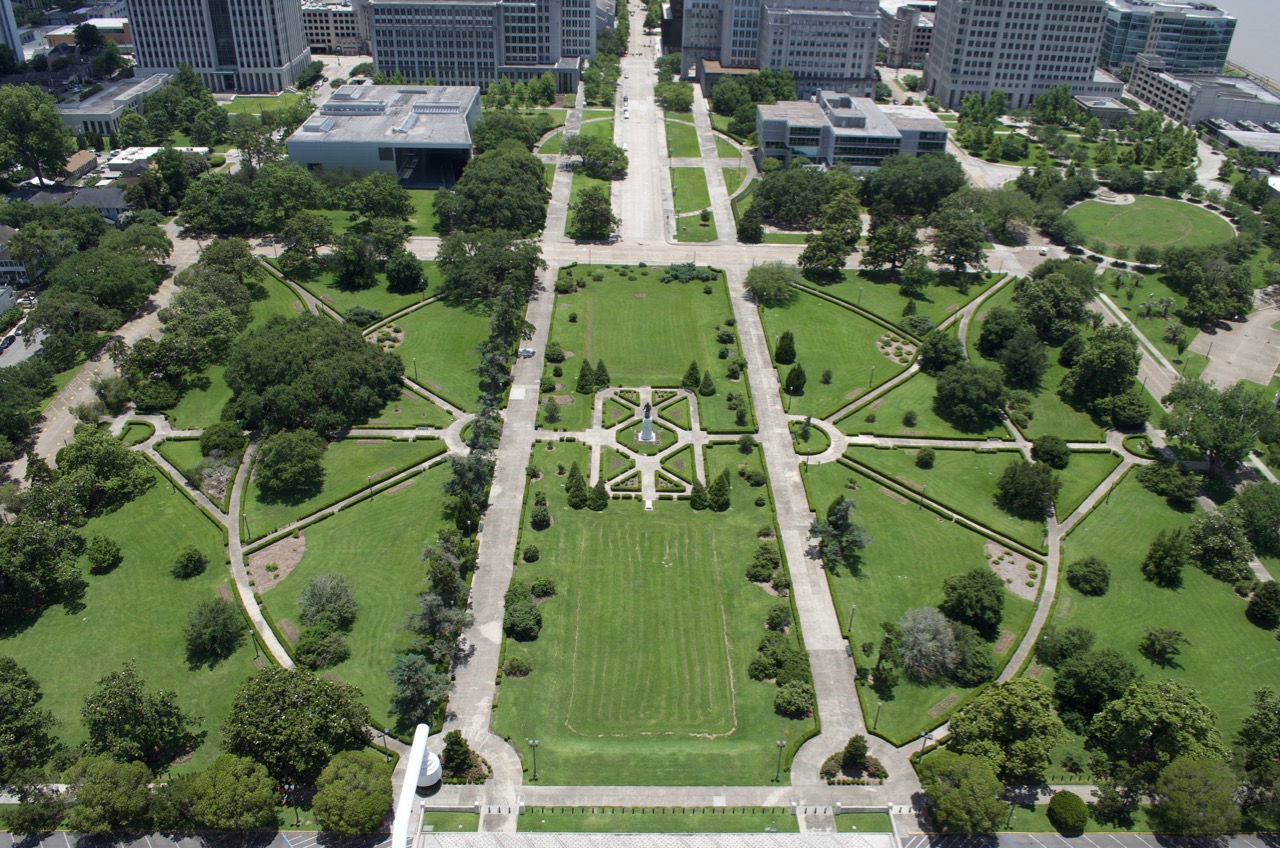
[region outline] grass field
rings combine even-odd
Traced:
[[[670,158],[701,158],[701,152],[696,130],[692,124],[674,120],[667,119],[665,126],[668,150]]]
[[[185,473],[194,468],[202,462],[203,456],[201,452],[199,439],[167,439],[160,442],[156,447],[157,452],[180,471]]]
[[[434,209],[434,200],[439,190],[427,189],[410,189],[409,191],[414,209],[409,221],[413,228],[413,236],[437,237],[436,227],[438,223],[438,218]]]
[[[555,807],[529,807],[517,822],[519,832],[646,833],[798,833],[798,819],[786,808],[736,808],[720,807],[696,808]]]
[[[742,183],[746,173],[744,169],[727,167],[722,169],[722,174],[725,182],[727,194],[732,196]]]
[[[479,824],[479,814],[473,813],[437,812],[429,811],[423,816],[422,831],[427,832],[477,832]]]
[[[404,332],[403,342],[394,349],[404,362],[406,375],[424,387],[439,394],[451,403],[464,410],[471,409],[479,392],[478,379],[473,371],[479,359],[473,350],[489,336],[489,315],[439,303],[434,303],[398,319],[396,323]]]
[[[155,430],[153,426],[146,422],[132,422],[127,424],[120,437],[122,442],[127,446],[132,446],[138,444],[147,440],[154,434]]]
[[[857,650],[864,642],[880,643],[882,621],[897,622],[907,610],[942,603],[942,582],[946,577],[986,565],[983,536],[881,492],[877,483],[841,464],[810,466],[806,471],[806,487],[811,504],[821,509],[842,494],[855,500],[855,520],[866,527],[872,541],[864,551],[860,571],[856,575],[843,567],[828,576],[841,626],[848,629],[851,606],[856,603],[850,642]],[[859,690],[868,722],[885,735],[903,740],[937,724],[938,719],[928,712],[950,695],[963,699],[972,691],[953,686],[922,686],[905,681],[893,690],[893,697],[884,701],[877,721],[874,716],[878,696],[870,689]],[[1017,634],[1029,623],[1035,605],[1006,591],[1004,617],[1001,628]],[[998,660],[1006,660],[1013,649],[1012,644]],[[870,661],[859,649],[858,663]],[[859,487],[853,492],[846,487],[851,480]]]
[[[704,169],[697,167],[670,168],[676,214],[695,212],[708,207],[710,203],[709,193]]]
[[[1048,804],[1031,807],[1020,805],[1014,807],[1009,827],[1000,830],[1015,833],[1056,833],[1056,829],[1049,821],[1047,813]],[[1128,828],[1109,825],[1102,825],[1090,818],[1084,829],[1084,833],[1123,833],[1128,832],[1143,833],[1150,832],[1152,827],[1148,820],[1146,806],[1142,806],[1133,813],[1134,824]]]
[[[324,483],[320,492],[300,503],[269,503],[262,501],[256,481],[250,479],[244,495],[242,528],[245,539],[256,539],[346,497],[357,493],[368,485],[370,475],[374,483],[393,474],[444,452],[445,447],[442,441],[432,439],[412,442],[385,440],[341,440],[330,443],[322,461],[325,471]]]
[[[705,243],[715,241],[718,237],[718,231],[713,217],[704,222],[697,213],[677,218],[677,226],[676,241],[687,243]]]
[[[773,713],[774,685],[749,680],[745,674],[762,634],[762,620],[775,598],[745,580],[742,569],[758,543],[754,534],[770,513],[751,504],[757,492],[734,477],[731,510],[722,514],[694,513],[685,502],[659,501],[651,514],[637,501],[612,501],[603,513],[568,509],[561,479],[553,474],[529,486],[548,496],[554,525],[541,533],[525,529],[520,542],[538,544],[543,557],[536,563],[519,566],[519,579],[553,578],[558,593],[540,606],[544,625],[536,642],[506,644],[506,656],[526,655],[534,669],[528,677],[503,679],[493,719],[495,731],[514,739],[539,738],[539,777],[545,783],[587,785],[742,785],[768,782],[775,770],[774,741],[794,743],[813,726],[811,720],[787,720]],[[578,443],[535,444],[532,461],[547,469],[577,461],[585,467],[589,451]],[[743,457],[729,446],[708,451],[709,474]],[[758,467],[758,457],[744,458]]]
[[[418,475],[407,488],[393,493],[387,491],[304,530],[307,551],[299,564],[285,579],[263,594],[263,601],[277,622],[285,618],[299,627],[297,597],[306,583],[317,574],[342,574],[352,583],[359,612],[348,638],[352,655],[347,661],[326,671],[360,688],[377,727],[389,727],[390,682],[386,675],[395,652],[407,649],[413,636],[401,628],[408,613],[417,607],[416,596],[425,590],[422,556],[424,543],[433,540],[441,524],[442,485],[449,475],[448,466],[437,466]],[[377,539],[376,568],[369,560],[369,543]]]
[[[1073,452],[1068,467],[1058,473],[1063,485],[1055,502],[1055,510],[1059,520],[1065,520],[1106,478],[1120,463],[1120,459],[1117,455],[1109,452]]]
[[[807,239],[808,233],[802,233],[768,232],[764,234],[763,243],[770,244],[805,244]]]
[[[1020,454],[1014,451],[993,451],[937,450],[934,468],[925,470],[916,466],[915,457],[904,450],[885,450],[864,446],[853,446],[845,453],[846,457],[868,466],[909,489],[924,493],[926,497],[961,513],[983,525],[1036,549],[1040,548],[1044,540],[1045,521],[1034,521],[1012,516],[995,504],[996,484],[1002,472]]]
[[[44,696],[40,707],[51,710],[61,723],[56,733],[67,746],[76,747],[86,738],[79,714],[83,701],[100,678],[133,660],[149,688],[173,689],[183,710],[201,715],[208,735],[191,760],[173,767],[176,772],[203,770],[219,753],[221,730],[237,687],[253,670],[254,648],[248,638],[233,656],[211,669],[190,670],[186,665],[183,629],[191,610],[202,601],[218,597],[218,586],[229,583],[224,533],[157,472],[153,488],[113,513],[91,520],[82,531],[84,535],[105,534],[120,544],[124,562],[105,576],[89,574],[83,609],[72,613],[61,607],[49,608],[34,624],[5,632],[0,638],[0,654],[12,657],[40,682]],[[209,567],[202,575],[179,581],[169,574],[176,552],[193,544],[209,558]]]
[[[837,832],[887,833],[893,831],[888,813],[864,813],[845,813],[836,817]]]
[[[440,284],[441,276],[434,261],[424,261],[423,266],[427,281],[426,293],[397,294],[388,289],[385,275],[380,272],[376,274],[376,286],[361,290],[349,290],[338,287],[335,283],[333,274],[328,271],[320,272],[314,279],[296,281],[314,296],[343,315],[356,305],[380,311],[385,317],[414,304],[430,294]]]
[[[902,313],[909,299],[899,293],[898,283],[889,272],[858,271],[846,270],[841,281],[834,284],[814,287],[824,293],[874,313],[885,320],[900,326],[903,322]],[[935,326],[978,296],[1003,275],[991,274],[984,277],[975,274],[970,277],[972,281],[966,294],[950,285],[951,275],[945,274],[940,278],[949,285],[929,287],[915,300],[917,314],[926,315],[933,319]]]
[[[561,144],[563,140],[563,132],[558,131],[547,138],[539,147],[537,151],[540,154],[559,154],[561,149]]]
[[[224,366],[212,365],[204,371],[207,384],[187,391],[177,405],[167,413],[172,426],[179,429],[204,428],[220,420],[222,409],[232,395],[223,378]],[[264,274],[258,298],[252,303],[252,319],[250,329],[265,323],[271,317],[277,315],[292,316],[300,313],[301,303],[287,285],[268,274]]]
[[[790,413],[826,417],[847,404],[858,391],[886,381],[901,372],[905,366],[877,351],[876,341],[887,330],[866,317],[806,292],[800,292],[790,304],[782,307],[764,308],[760,310],[764,328],[772,353],[782,332],[791,331],[795,337],[796,363],[802,365],[808,378],[803,394],[792,397],[784,395],[785,403]],[[832,383],[824,386],[820,380],[822,372],[828,369],[833,372]],[[785,376],[793,365],[777,365],[779,375]]]
[[[593,178],[580,171],[573,171],[570,193],[570,207],[567,212],[565,233],[571,237],[575,236],[574,227],[574,212],[571,206],[578,201],[580,193],[589,187],[598,187],[603,189],[607,195],[611,193],[611,186],[610,181]]]
[[[1079,226],[1085,244],[1100,241],[1110,247],[1125,245],[1131,250],[1145,245],[1162,249],[1174,246],[1193,247],[1226,242],[1233,237],[1232,227],[1218,215],[1193,204],[1167,198],[1138,196],[1132,204],[1118,206],[1094,200],[1086,201],[1068,210],[1067,217]]]
[[[612,142],[614,134],[614,119],[609,117],[601,120],[589,120],[581,125],[580,134],[592,137],[600,138]],[[605,113],[610,115],[613,113]]]
[[[726,139],[719,136],[715,136],[716,149],[718,157],[724,159],[741,159],[741,153],[737,147]]]
[[[304,95],[296,92],[284,92],[274,96],[237,96],[228,104],[222,105],[230,114],[245,114],[260,115],[264,109],[273,110],[281,110],[289,107],[303,99]]]
[[[1114,648],[1129,658],[1146,676],[1177,679],[1197,689],[1203,701],[1217,713],[1223,735],[1229,742],[1250,710],[1248,697],[1252,690],[1280,675],[1280,644],[1272,635],[1249,622],[1244,615],[1246,601],[1235,594],[1229,585],[1213,580],[1195,567],[1183,571],[1183,585],[1179,590],[1162,589],[1142,578],[1140,564],[1157,532],[1188,526],[1191,515],[1171,511],[1161,498],[1144,490],[1131,473],[1065,541],[1062,560],[1065,564],[1093,554],[1111,566],[1111,587],[1104,597],[1084,597],[1065,584],[1059,587],[1059,623],[1084,625],[1097,633],[1096,647]],[[1172,667],[1160,668],[1142,657],[1136,648],[1146,628],[1169,627],[1181,630],[1189,641]]]
[[[1175,345],[1164,339],[1165,328],[1170,324],[1181,324],[1176,314],[1186,305],[1186,297],[1174,291],[1165,284],[1161,274],[1150,274],[1135,280],[1131,277],[1120,278],[1125,282],[1118,290],[1114,283],[1118,276],[1113,273],[1099,279],[1099,287],[1126,315],[1150,342],[1171,362],[1181,370],[1185,360],[1190,370],[1202,356],[1189,351],[1179,354]],[[1143,302],[1154,302],[1162,298],[1169,298],[1174,303],[1167,318],[1160,311],[1148,316],[1142,313],[1141,306]],[[1188,344],[1199,334],[1199,327],[1183,324],[1186,328]]]
[[[557,168],[556,164],[548,163],[544,163],[543,167],[544,173],[544,183],[549,188],[553,185]]]
[[[865,434],[935,438],[995,438],[1010,440],[1009,432],[999,424],[979,432],[963,431],[935,412],[936,378],[918,372],[874,402],[857,410],[836,422],[841,432],[852,435]],[[913,427],[907,428],[902,419],[908,411],[916,413],[917,421]],[[873,421],[867,421],[869,416],[875,416]]]
[[[444,410],[413,390],[406,387],[402,389],[400,398],[389,402],[379,414],[368,421],[366,426],[392,428],[409,428],[423,426],[437,428],[446,428],[453,422],[453,418]],[[409,369],[412,376],[412,364]]]

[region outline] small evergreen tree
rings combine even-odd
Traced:
[[[716,388],[711,376],[710,369],[703,372],[702,378],[698,390],[699,395],[706,397],[713,396],[716,392]]]
[[[589,361],[584,360],[581,366],[576,387],[577,394],[594,394],[597,388],[596,381],[596,373]]]
[[[701,381],[701,373],[695,360],[690,365],[685,374],[681,382],[681,387],[686,390],[692,392],[697,390]]]
[[[729,472],[726,468],[713,482],[708,492],[708,504],[711,511],[721,512],[726,511],[731,505],[730,493],[731,485]]]
[[[791,364],[795,362],[796,354],[794,343],[794,337],[792,331],[785,331],[779,339],[775,352],[775,361],[779,364]]]
[[[699,480],[695,479],[692,485],[692,490],[690,503],[693,510],[698,511],[704,510],[709,508],[709,498],[707,489],[703,483]]]
[[[561,420],[561,415],[559,405],[553,397],[547,397],[544,402],[543,407],[544,422],[552,424],[556,423]]]
[[[603,388],[608,386],[611,381],[609,372],[602,358],[598,363],[595,370],[595,383],[598,388]]]
[[[753,201],[740,217],[737,227],[737,237],[740,242],[747,244],[758,244],[762,242],[764,234],[761,212],[757,204]]]
[[[797,363],[787,373],[784,386],[786,392],[792,396],[802,394],[807,380],[803,367]]]
[[[574,509],[581,509],[587,505],[588,495],[587,487],[577,462],[573,462],[565,486],[568,499],[568,505]]]
[[[603,478],[601,478],[594,487],[592,487],[588,496],[587,505],[590,510],[599,512],[607,508],[608,504],[608,496]]]

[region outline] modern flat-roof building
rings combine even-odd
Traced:
[[[394,86],[344,85],[286,141],[289,159],[312,170],[333,169],[391,172],[407,187],[429,187],[452,186],[471,154],[471,132],[480,114],[480,88],[473,86]]]
[[[1236,19],[1217,7],[1201,0],[1108,0],[1099,61],[1106,68],[1116,70],[1131,66],[1141,52],[1161,55],[1173,72],[1220,72],[1225,64],[1236,26]]]
[[[1114,128],[1122,121],[1133,117],[1136,113],[1126,105],[1115,98],[1093,97],[1086,97],[1076,96],[1075,101],[1084,111],[1089,118],[1097,118],[1103,128]]]
[[[946,108],[956,108],[968,93],[985,97],[998,88],[1008,94],[1011,109],[1027,108],[1037,95],[1066,84],[1075,96],[1120,97],[1124,83],[1097,67],[1106,0],[939,0],[932,46],[925,64],[927,93],[939,98]]]
[[[300,0],[128,0],[138,74],[175,73],[181,63],[189,63],[212,92],[271,93],[290,87],[311,58],[302,32]]]
[[[799,95],[807,96],[823,89],[869,96],[874,92],[874,69],[880,24],[880,11],[874,0],[685,0],[681,52],[686,67],[710,59],[724,69],[786,68],[793,74]]]
[[[1162,57],[1141,53],[1135,61],[1128,88],[1130,94],[1157,109],[1172,119],[1187,126],[1196,127],[1205,122],[1219,120],[1234,123],[1249,121],[1260,125],[1280,121],[1280,98],[1249,79],[1218,74],[1177,74],[1169,71]]]
[[[132,46],[132,35],[129,22],[126,18],[105,18],[99,17],[88,19],[82,22],[96,27],[104,40],[114,42],[121,47]],[[45,40],[51,46],[62,44],[75,45],[75,39],[74,31],[79,24],[73,25],[69,24],[50,31],[45,34]]]
[[[762,155],[788,161],[799,155],[821,165],[847,165],[856,170],[875,169],[889,155],[917,156],[926,153],[945,153],[948,131],[946,127],[928,108],[915,106],[881,106],[872,100],[829,91],[819,91],[813,100],[784,102],[757,106],[757,132]]]
[[[352,0],[302,0],[302,22],[305,41],[313,53],[348,55],[361,55],[369,53],[369,40],[362,7],[359,11],[353,5]]]
[[[574,91],[580,77],[582,60],[595,56],[597,31],[614,18],[613,0],[377,0],[359,0],[357,7],[367,6],[368,28],[375,68],[389,75],[399,72],[409,81],[431,80],[440,85],[472,85],[484,87],[503,76],[514,82],[527,80],[551,71],[561,92]]]
[[[162,88],[171,79],[168,74],[158,73],[145,77],[104,83],[101,90],[83,101],[58,104],[64,125],[74,133],[92,132],[104,135],[117,132],[120,117],[128,110],[142,112],[142,101],[145,96]]]
[[[930,47],[934,26],[934,17],[937,4],[936,0],[879,0],[880,18],[879,41],[886,51],[885,63],[889,68],[922,67]]]

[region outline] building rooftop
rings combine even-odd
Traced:
[[[1115,98],[1096,96],[1076,96],[1074,99],[1077,103],[1086,108],[1104,110],[1110,110],[1131,112],[1132,110],[1122,102]]]
[[[879,4],[882,9],[891,15],[895,15],[900,8],[909,7],[914,7],[924,11],[932,12],[937,8],[937,0],[880,0]]]
[[[1265,132],[1255,132],[1240,130],[1220,130],[1218,134],[1229,139],[1235,144],[1245,147],[1250,147],[1260,152],[1275,154],[1280,154],[1280,133]]]
[[[294,133],[289,140],[343,143],[384,141],[405,144],[419,143],[470,146],[471,136],[466,117],[480,94],[479,88],[472,86],[384,86],[344,85],[337,90],[326,104]]]
[[[820,91],[814,101],[789,101],[757,106],[759,116],[764,120],[783,120],[793,125],[810,126],[830,125],[836,135],[850,136],[899,137],[903,130],[945,132],[947,128],[928,108],[920,106],[881,105],[868,98],[861,98],[829,91]]]
[[[105,83],[101,91],[78,103],[59,104],[59,111],[69,115],[86,114],[100,114],[105,111],[110,111],[138,96],[149,94],[163,87],[169,80],[169,74],[155,74],[142,79],[131,79]]]
[[[893,105],[880,105],[881,109],[893,125],[899,129],[909,129],[923,131],[944,131],[948,128],[929,108],[921,106]]]
[[[100,30],[109,31],[121,31],[128,22],[128,18],[90,18],[82,23],[93,25]],[[77,25],[68,25],[49,31],[45,36],[59,36],[74,35],[74,31]]]
[[[348,8],[352,7],[351,0],[302,0],[301,7],[305,10],[309,9]]]
[[[1229,13],[1212,4],[1198,0],[1108,0],[1108,7],[1122,11],[1151,12],[1166,12],[1185,15],[1189,17],[1216,18],[1227,19],[1232,17]]]
[[[98,209],[122,209],[128,206],[125,196],[125,190],[121,188],[109,187],[92,187],[81,189],[65,204],[70,207],[86,207]]]
[[[736,75],[745,75],[754,73],[758,73],[760,69],[756,67],[724,67],[719,60],[711,59],[702,59],[701,61],[705,73],[715,74]]]
[[[106,162],[106,169],[110,171],[118,171],[134,163],[148,161],[164,148],[158,147],[131,147],[123,150],[115,157]],[[174,147],[173,149],[179,152],[192,152],[206,155],[210,152],[208,147]]]
[[[758,112],[764,120],[784,120],[790,123],[814,125],[827,123],[826,115],[817,103],[809,101],[784,101],[773,104],[761,104],[757,106]]]

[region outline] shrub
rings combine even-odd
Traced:
[[[171,574],[177,579],[187,579],[197,576],[206,570],[208,563],[207,557],[194,546],[188,546],[180,552],[171,569]]]
[[[1065,469],[1068,465],[1070,457],[1070,451],[1065,441],[1058,436],[1047,434],[1041,436],[1034,441],[1032,455],[1037,462],[1043,462],[1053,468],[1060,470]]]
[[[913,410],[909,410],[903,414],[902,422],[905,427],[911,428],[915,426],[918,420],[917,413]]]
[[[847,772],[854,772],[863,769],[867,762],[868,746],[866,738],[861,735],[855,735],[849,739],[841,755],[841,767]]]
[[[188,663],[194,668],[207,663],[211,667],[234,653],[243,638],[245,622],[238,607],[230,602],[219,598],[204,601],[193,609],[185,626],[184,631]]]
[[[540,557],[540,552],[537,546],[533,545],[527,545],[523,548],[522,555],[522,560],[527,563],[532,563],[538,561]]]
[[[95,573],[104,573],[110,571],[118,566],[122,560],[121,550],[117,542],[104,535],[93,535],[86,546],[85,551],[89,561],[91,571]]]
[[[544,504],[534,507],[531,516],[531,525],[534,530],[544,530],[551,526],[551,520],[548,507]]]
[[[750,434],[743,434],[737,441],[737,446],[740,453],[745,454],[751,454],[756,445],[756,439]]]
[[[791,625],[792,621],[791,610],[789,606],[785,604],[776,604],[771,607],[767,615],[766,622],[766,627],[772,631],[779,631]]]
[[[382,319],[383,315],[381,311],[357,305],[347,310],[344,317],[347,322],[357,326],[364,327]]]
[[[1088,821],[1088,811],[1086,803],[1077,795],[1071,791],[1063,790],[1055,793],[1052,797],[1048,806],[1047,814],[1050,822],[1059,832],[1066,834],[1075,834],[1082,833]]]
[[[1108,566],[1098,558],[1091,556],[1071,563],[1067,566],[1067,581],[1070,586],[1082,594],[1089,596],[1104,596],[1109,588],[1110,571]]]
[[[564,362],[566,358],[562,345],[559,342],[553,341],[546,346],[545,356],[545,360],[554,364]]]
[[[298,598],[300,611],[299,620],[303,625],[314,626],[327,623],[340,630],[350,629],[357,615],[358,609],[351,584],[343,576],[335,574],[319,574],[312,578],[303,588]]]
[[[326,622],[314,627],[306,628],[293,648],[292,654],[300,664],[312,670],[319,670],[337,665],[350,657],[350,648],[343,634]]]
[[[577,323],[578,316],[576,312],[571,312],[568,317],[569,323]]]
[[[779,687],[775,698],[774,709],[778,714],[791,718],[797,719],[806,717],[812,713],[814,698],[814,690],[810,684],[794,680]]]
[[[230,421],[219,421],[205,429],[200,438],[200,448],[203,456],[219,455],[226,456],[238,454],[247,445],[247,438],[238,425]]]
[[[1273,582],[1268,582],[1260,585],[1255,591],[1248,605],[1246,612],[1249,619],[1259,625],[1270,629],[1275,628],[1280,619],[1280,584]]]
[[[557,588],[555,582],[552,578],[544,576],[534,580],[530,587],[530,592],[532,596],[539,599],[544,598],[551,597],[557,594]]]
[[[506,659],[503,667],[503,671],[506,676],[516,678],[522,678],[527,676],[532,670],[532,665],[529,659],[523,656],[513,656]]]
[[[916,454],[915,464],[920,468],[925,469],[929,469],[933,468],[936,458],[936,451],[932,448],[923,448]]]

